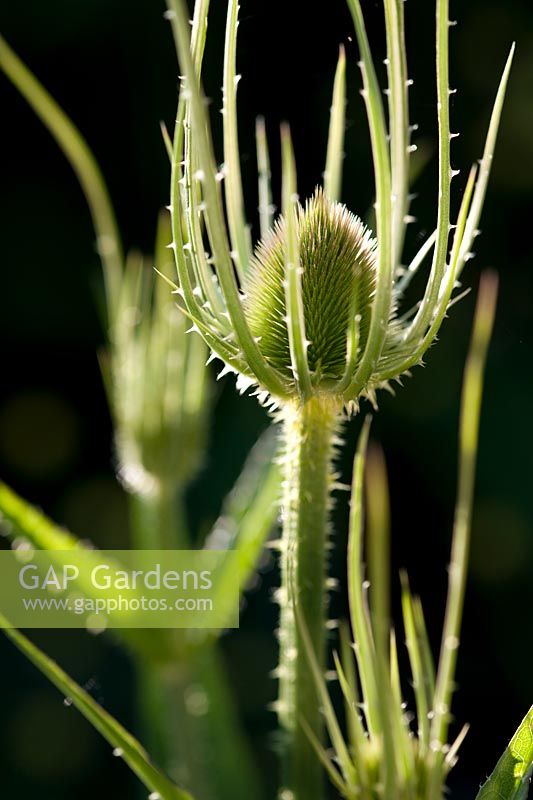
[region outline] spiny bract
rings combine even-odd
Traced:
[[[350,318],[359,317],[359,349],[364,349],[368,331],[375,283],[376,243],[363,223],[342,204],[330,202],[321,189],[317,189],[313,197],[298,209],[298,236],[305,329],[308,343],[308,363],[316,387],[326,388],[330,381],[339,381],[346,366],[347,337],[346,332]],[[260,351],[270,363],[287,376],[292,376],[285,293],[285,245],[287,225],[284,217],[280,217],[268,235],[257,245],[245,286],[245,312],[253,335],[257,337]]]

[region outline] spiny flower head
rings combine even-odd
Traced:
[[[295,162],[289,128],[282,125],[282,215],[274,224],[268,149],[264,123],[258,120],[257,139],[261,240],[254,249],[245,215],[237,126],[237,52],[238,0],[228,0],[223,83],[224,162],[220,168],[215,158],[207,107],[200,82],[210,0],[196,0],[191,35],[185,0],[168,0],[181,69],[181,92],[173,144],[171,196],[172,232],[182,306],[215,357],[225,362],[223,372],[236,372],[240,390],[254,388],[261,401],[276,406],[326,393],[342,406],[355,410],[362,395],[375,401],[375,392],[419,364],[437,336],[478,231],[513,52],[509,56],[496,97],[482,160],[470,172],[455,221],[451,220],[451,184],[458,171],[452,169],[450,157],[450,117],[448,0],[436,0],[437,42],[437,110],[439,153],[439,183],[435,203],[435,229],[406,267],[402,257],[410,213],[410,156],[413,151],[408,111],[408,80],[402,3],[395,5],[395,14],[385,2],[388,87],[384,102],[367,36],[359,0],[347,0],[355,24],[372,149],[375,183],[375,243],[360,221],[339,203],[345,126],[345,53],[341,50],[335,79],[323,189],[301,206],[298,198]],[[404,292],[421,266],[432,259],[424,292],[417,304],[404,308]]]
[[[115,426],[115,440],[118,474],[127,490],[140,494],[149,494],[187,484],[194,478],[204,459],[209,405],[208,382],[204,366],[206,357],[205,345],[199,338],[186,335],[186,319],[177,313],[166,283],[155,276],[151,264],[138,253],[131,252],[125,260],[111,327],[109,353],[102,360]],[[158,272],[168,279],[172,262],[163,242],[168,241],[169,226],[168,213],[162,212],[159,218],[158,232],[154,256]]]
[[[376,243],[362,222],[339,203],[332,203],[319,188],[313,197],[297,209],[297,236],[299,249],[304,326],[307,338],[307,357],[314,386],[322,388],[330,386],[341,379],[346,366],[347,348],[346,332],[351,318],[359,320],[359,341],[363,347],[368,333],[375,282]],[[285,252],[288,222],[282,216],[257,246],[244,285],[244,310],[253,335],[257,339],[260,351],[267,361],[288,379],[293,377],[287,321],[287,306],[285,294]]]

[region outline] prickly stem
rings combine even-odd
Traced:
[[[336,430],[338,426],[339,408],[331,399],[316,396],[303,405],[296,403],[285,407],[283,424],[285,451],[283,511],[283,535],[281,549],[282,583],[279,598],[281,608],[280,621],[280,651],[278,712],[285,745],[283,787],[280,796],[283,800],[319,800],[323,793],[321,766],[307,734],[302,727],[302,721],[321,740],[323,723],[310,665],[296,625],[293,609],[296,603],[307,628],[319,663],[324,665],[326,612],[325,571],[329,512],[334,479],[332,466]]]

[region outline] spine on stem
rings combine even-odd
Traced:
[[[283,785],[279,800],[319,800],[322,795],[322,769],[310,738],[310,734],[322,740],[322,718],[311,667],[297,627],[294,611],[295,604],[307,630],[319,664],[323,667],[325,659],[326,599],[325,587],[327,544],[332,489],[334,484],[333,461],[339,412],[336,402],[330,397],[315,396],[304,404],[295,403],[285,407],[283,423],[284,450],[283,528],[281,550],[280,628],[279,632],[280,650],[278,715],[284,734],[285,755]]]

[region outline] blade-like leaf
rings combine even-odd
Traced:
[[[368,794],[369,780],[366,761],[360,757],[364,751],[366,743],[366,732],[363,725],[363,720],[359,710],[360,698],[358,682],[354,658],[353,646],[351,642],[349,629],[347,624],[341,624],[340,631],[341,655],[340,659],[334,654],[338,676],[345,703],[345,714],[350,744],[355,759],[358,764],[358,778],[365,798]]]
[[[339,765],[348,789],[356,785],[356,779],[355,768],[345,741],[323,676],[314,651],[308,629],[298,604],[293,603],[295,617],[300,635],[315,683],[317,694],[322,704],[325,721],[329,736],[336,755],[336,759]]]
[[[526,800],[533,770],[533,706],[522,722],[489,778],[482,786],[475,800]]]
[[[77,129],[52,97],[17,56],[4,39],[0,35],[0,67],[21,93],[54,137],[76,173],[88,203],[97,237],[98,249],[103,264],[106,289],[108,317],[112,321],[119,292],[123,262],[122,248],[114,211],[106,186],[98,165],[88,145]]]
[[[410,728],[409,717],[405,714],[399,668],[395,631],[391,628],[390,645],[390,687],[391,703],[394,708],[392,715],[392,720],[394,727],[394,737],[398,750],[398,762],[399,772],[404,782],[408,784],[416,774],[415,765],[415,752]]]
[[[277,440],[274,430],[270,428],[259,440],[253,449],[235,486],[228,498],[216,523],[206,541],[206,547],[219,550],[226,549],[227,555],[220,569],[217,582],[213,588],[213,599],[217,608],[223,607],[226,601],[227,587],[238,582],[241,591],[245,590],[255,570],[266,540],[278,517],[281,492],[281,470],[276,460]]]
[[[258,117],[256,121],[256,141],[258,176],[259,212],[260,234],[262,239],[266,236],[273,223],[273,212],[271,182],[271,174],[270,161],[265,121],[263,117]]]
[[[366,773],[365,753],[366,741],[365,732],[363,727],[362,720],[357,709],[357,696],[354,690],[354,683],[351,683],[351,677],[347,677],[345,673],[340,659],[336,652],[334,652],[334,659],[335,669],[344,699],[347,724],[350,734],[349,740],[353,755],[354,762],[357,767],[357,781],[365,795],[368,788],[368,779]]]
[[[364,470],[371,417],[367,417],[361,431],[354,461],[350,507],[350,526],[348,548],[348,590],[351,624],[356,646],[355,650],[365,705],[365,713],[370,734],[379,739],[382,730],[377,694],[378,693],[375,670],[375,650],[371,632],[370,623],[363,585],[362,553],[363,549],[363,500]]]
[[[82,542],[70,533],[60,528],[40,511],[21,498],[6,485],[0,482],[0,519],[6,532],[11,540],[20,535],[36,548],[51,552],[52,560],[54,550],[61,551],[86,549]],[[141,655],[157,661],[172,659],[174,654],[171,638],[166,631],[155,629],[138,630],[134,629],[114,629],[114,635],[120,636],[121,640]],[[94,550],[95,566],[100,562]],[[87,592],[88,587],[84,586],[82,591]],[[89,556],[92,551],[88,550]]]
[[[350,797],[349,790],[335,766],[334,761],[319,740],[304,718],[301,722],[301,726],[308,737],[315,751],[317,756],[324,767],[332,783],[338,790],[343,797]]]
[[[464,375],[459,438],[459,473],[447,602],[433,708],[434,714],[431,727],[430,741],[442,745],[446,742],[450,718],[450,707],[461,627],[470,543],[471,519],[474,495],[475,475],[484,373],[488,349],[495,317],[498,281],[495,273],[485,273],[482,277],[479,292],[471,344]],[[440,747],[434,747],[432,759],[430,786],[430,798],[438,795],[442,778],[441,771],[443,755]]]
[[[148,755],[137,740],[130,734],[82,688],[73,680],[51,659],[41,651],[16,629],[10,627],[8,622],[0,613],[0,626],[4,628],[4,632],[18,648],[72,703],[115,749],[115,752],[121,756],[135,774],[153,795],[163,800],[191,800],[191,796],[177,787],[151,763]]]
[[[366,472],[367,550],[368,568],[370,587],[370,605],[376,649],[380,656],[388,661],[388,646],[390,633],[390,504],[386,463],[382,448],[372,443],[368,450]]]
[[[432,699],[428,695],[428,682],[425,675],[421,644],[419,638],[415,620],[414,604],[407,576],[404,572],[402,578],[402,607],[407,650],[409,655],[417,711],[418,731],[421,753],[424,754],[429,746],[429,737],[430,727],[428,715]]]
[[[366,499],[367,521],[367,549],[371,619],[376,651],[376,673],[378,684],[378,696],[381,706],[381,714],[383,721],[383,770],[384,798],[394,797],[396,783],[395,776],[396,771],[402,771],[406,777],[405,768],[406,762],[395,742],[397,732],[402,730],[402,714],[401,707],[394,703],[390,678],[389,659],[390,621],[390,504],[386,466],[383,452],[376,444],[372,444],[367,454],[367,490]]]
[[[476,186],[469,216],[466,226],[461,249],[458,268],[459,274],[462,268],[474,241],[479,223],[491,170],[502,111],[515,50],[515,43],[511,48],[501,79],[491,115],[483,156],[480,162],[479,177]]]
[[[342,180],[342,167],[344,155],[345,116],[346,98],[346,60],[344,47],[341,46],[339,56],[334,83],[327,148],[326,165],[324,176],[324,191],[332,201],[337,203],[340,199]]]

